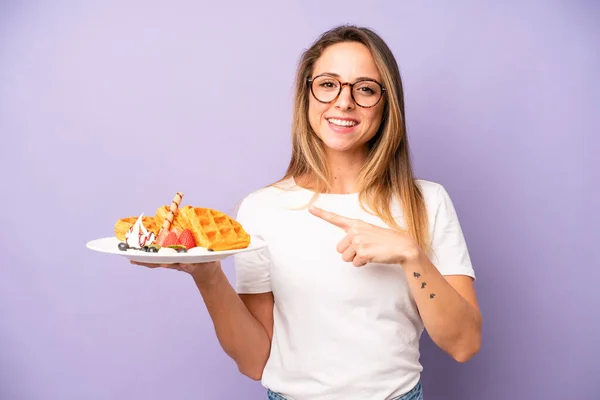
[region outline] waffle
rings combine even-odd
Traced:
[[[187,206],[179,208],[178,213],[174,221],[181,223],[192,232],[195,241],[198,246],[204,247],[210,250],[219,251],[245,248],[249,246],[250,240],[250,236],[237,221],[222,212],[213,209]]]
[[[119,241],[124,241],[126,232],[133,226],[139,217],[127,217],[118,220],[114,226],[115,235]],[[143,224],[149,232],[153,232],[156,236],[159,233],[160,225],[156,223],[155,217],[143,216],[142,221]]]
[[[174,217],[170,229],[176,229],[180,232],[184,230],[187,226],[185,220],[180,213],[178,208],[174,213]],[[159,228],[162,226],[169,212],[169,206],[163,205],[157,209],[155,215],[154,219]]]

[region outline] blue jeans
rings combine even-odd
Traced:
[[[423,391],[422,386],[420,381],[412,390],[405,394],[400,396],[391,400],[423,400]],[[267,400],[287,400],[286,398],[279,394],[268,389],[267,394]]]

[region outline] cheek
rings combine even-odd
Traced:
[[[370,135],[374,135],[379,129],[381,125],[382,121],[383,113],[383,108],[379,108],[375,110],[370,110],[370,112],[364,117],[369,121],[368,125],[369,133]]]
[[[328,106],[311,99],[309,106],[308,115],[311,126],[316,133],[319,133],[321,122],[322,124],[322,117],[325,112],[328,108]]]
[[[366,111],[368,112],[363,112],[362,119],[364,125],[364,129],[371,133],[372,130],[377,130],[377,128],[380,122],[381,118],[381,117],[378,112],[372,111],[373,112]]]

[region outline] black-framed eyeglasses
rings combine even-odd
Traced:
[[[377,105],[380,101],[385,91],[385,87],[374,79],[359,79],[353,83],[345,82],[343,83],[338,79],[329,75],[320,75],[313,78],[308,78],[307,82],[310,86],[311,93],[318,102],[325,103],[330,103],[336,100],[342,92],[344,86],[349,86],[351,91],[351,97],[358,106],[364,108],[371,108]]]

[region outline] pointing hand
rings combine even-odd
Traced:
[[[342,229],[346,234],[335,249],[342,254],[342,259],[347,262],[352,262],[354,266],[360,267],[369,263],[398,264],[417,257],[420,251],[416,242],[408,233],[381,227],[356,219],[348,218],[313,206],[308,210],[314,215]]]

